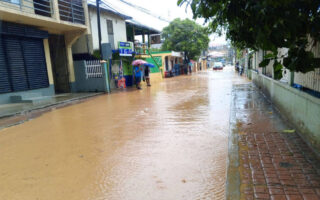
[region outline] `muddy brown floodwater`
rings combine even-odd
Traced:
[[[230,106],[232,85],[243,83],[244,79],[239,78],[229,67],[222,71],[214,72],[210,70],[191,75],[172,78],[139,91],[135,90],[104,95],[82,103],[55,110],[23,124],[0,131],[0,200],[6,200],[186,200],[209,199],[224,199]]]

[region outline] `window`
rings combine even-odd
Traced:
[[[113,24],[112,20],[107,20],[107,30],[109,35],[113,35],[114,34],[113,29]]]

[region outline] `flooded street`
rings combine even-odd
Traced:
[[[214,72],[210,70],[187,76],[175,77],[164,81],[139,91],[133,90],[100,96],[86,102],[55,110],[23,124],[0,131],[0,199],[7,200],[147,200],[177,200],[224,199],[225,189],[230,109],[232,85],[244,83],[244,79],[240,78],[230,67],[220,71]]]

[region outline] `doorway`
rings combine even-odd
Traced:
[[[55,91],[57,93],[70,93],[71,89],[70,90],[69,78],[68,63],[66,49],[64,36],[62,35],[50,35],[49,38],[50,54],[51,58],[53,75],[54,79]]]
[[[107,20],[107,28],[108,36],[108,40],[111,45],[112,50],[115,49],[114,38],[113,23],[113,21],[111,20]]]

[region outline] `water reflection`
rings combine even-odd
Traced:
[[[33,120],[18,126],[5,129],[0,132],[0,199],[23,199],[100,200],[104,199],[113,200],[130,200],[153,199],[157,200],[216,199],[224,199],[225,180],[229,121],[230,97],[232,85],[244,82],[230,69],[225,69],[224,72],[204,72],[192,75],[172,78],[141,91],[135,91],[102,96],[86,102],[53,111]]]

